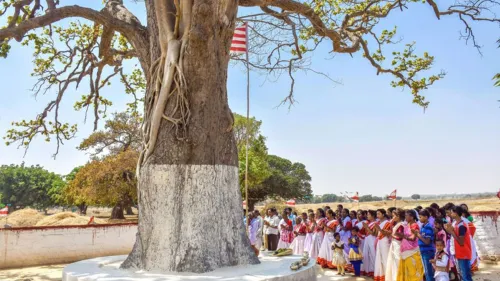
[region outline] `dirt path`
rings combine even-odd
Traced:
[[[29,268],[5,270],[0,270],[0,280],[5,281],[61,281],[62,271],[65,265],[53,265],[51,266],[33,267]],[[483,265],[479,273],[474,276],[474,281],[500,281],[500,265]],[[337,276],[335,271],[328,270],[324,271],[318,267],[318,281],[351,281],[374,280],[367,278],[355,278],[351,276]]]

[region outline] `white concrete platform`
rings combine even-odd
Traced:
[[[296,271],[292,271],[290,268],[291,263],[301,260],[301,256],[293,256],[279,257],[265,256],[259,257],[261,264],[257,265],[227,267],[203,274],[187,273],[169,273],[138,271],[123,270],[119,268],[120,264],[125,260],[126,256],[111,256],[81,261],[69,265],[64,268],[62,281],[133,281],[182,281],[186,280],[205,281],[286,281],[317,281],[315,263],[312,259],[308,265]]]

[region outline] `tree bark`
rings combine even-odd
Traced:
[[[233,133],[226,129],[231,126],[226,87],[229,52],[237,9],[237,1],[223,0],[219,1],[193,1],[190,28],[184,36],[188,36],[186,48],[181,55],[186,94],[191,115],[185,127],[187,137],[180,140],[170,121],[161,120],[158,137],[151,155],[141,166],[138,182],[139,222],[136,242],[132,252],[121,267],[165,271],[202,273],[222,267],[249,264],[255,264],[259,262],[252,249],[245,231],[238,178],[238,167],[237,150]],[[148,13],[148,29],[158,31],[157,22],[152,15],[154,11],[153,1],[146,1]],[[165,112],[170,112],[177,104],[167,101]],[[148,85],[146,100],[152,96],[152,85]],[[160,40],[160,36],[150,36],[150,40]],[[151,42],[150,46],[159,46],[158,42]],[[151,57],[154,62],[159,57]],[[151,51],[158,53],[158,48]]]
[[[125,219],[123,209],[124,211],[122,204],[118,204],[113,207],[111,215],[111,219]]]
[[[81,215],[86,215],[87,213],[87,208],[88,206],[84,203],[82,203],[77,206],[79,210]]]

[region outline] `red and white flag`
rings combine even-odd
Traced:
[[[8,214],[8,206],[7,206],[4,208],[0,209],[0,216],[7,216]]]
[[[287,201],[286,200],[286,205],[289,206],[295,206],[296,202],[294,199],[292,199]]]
[[[354,196],[351,197],[351,199],[355,202],[359,202],[359,195],[357,191]]]
[[[397,194],[397,190],[394,190],[388,197],[388,199],[396,200],[397,199],[397,195],[395,194]]]
[[[241,54],[246,54],[248,50],[247,47],[247,41],[248,25],[246,22],[244,25],[240,27],[236,27],[234,33],[231,45],[230,52],[232,54],[238,55]]]

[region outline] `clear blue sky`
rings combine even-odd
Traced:
[[[313,179],[312,183],[314,194],[337,193],[344,191],[358,191],[362,194],[384,195],[397,188],[400,195],[497,191],[500,186],[500,103],[500,88],[493,87],[491,77],[500,70],[500,52],[495,43],[500,34],[497,24],[474,25],[477,39],[484,46],[482,58],[473,47],[459,40],[459,32],[463,27],[457,18],[436,19],[427,6],[415,4],[403,13],[397,12],[382,24],[388,27],[397,24],[399,34],[405,42],[417,41],[417,51],[427,51],[436,57],[434,71],[445,70],[448,75],[424,94],[431,103],[426,113],[411,102],[412,98],[409,92],[391,88],[389,84],[391,76],[377,76],[373,68],[358,54],[352,58],[347,55],[338,55],[329,60],[328,45],[323,46],[313,57],[313,69],[328,73],[332,78],[343,81],[340,86],[314,74],[297,74],[296,98],[299,102],[289,111],[287,107],[275,108],[288,93],[289,81],[286,76],[274,83],[265,81],[265,77],[252,73],[251,115],[263,121],[262,132],[267,138],[269,152],[305,164]],[[32,49],[15,45],[9,58],[0,62],[0,79],[2,102],[0,106],[0,131],[3,136],[12,121],[31,118],[41,111],[53,93],[35,100],[29,90],[34,81],[30,76],[32,65]],[[83,124],[83,113],[73,111],[72,104],[86,91],[82,89],[69,91],[64,101],[63,120],[79,123],[80,130],[76,139],[66,143],[55,160],[51,158],[56,146],[39,139],[33,143],[27,155],[23,158],[24,151],[0,143],[0,164],[20,163],[39,164],[55,172],[64,174],[87,161],[88,156],[75,149],[81,139],[91,132],[92,123]],[[243,114],[245,110],[245,75],[241,66],[230,67],[228,87],[230,105],[233,111]],[[118,82],[104,94],[115,102],[114,111],[122,111],[127,100]],[[145,18],[142,6],[130,5],[140,17]]]

